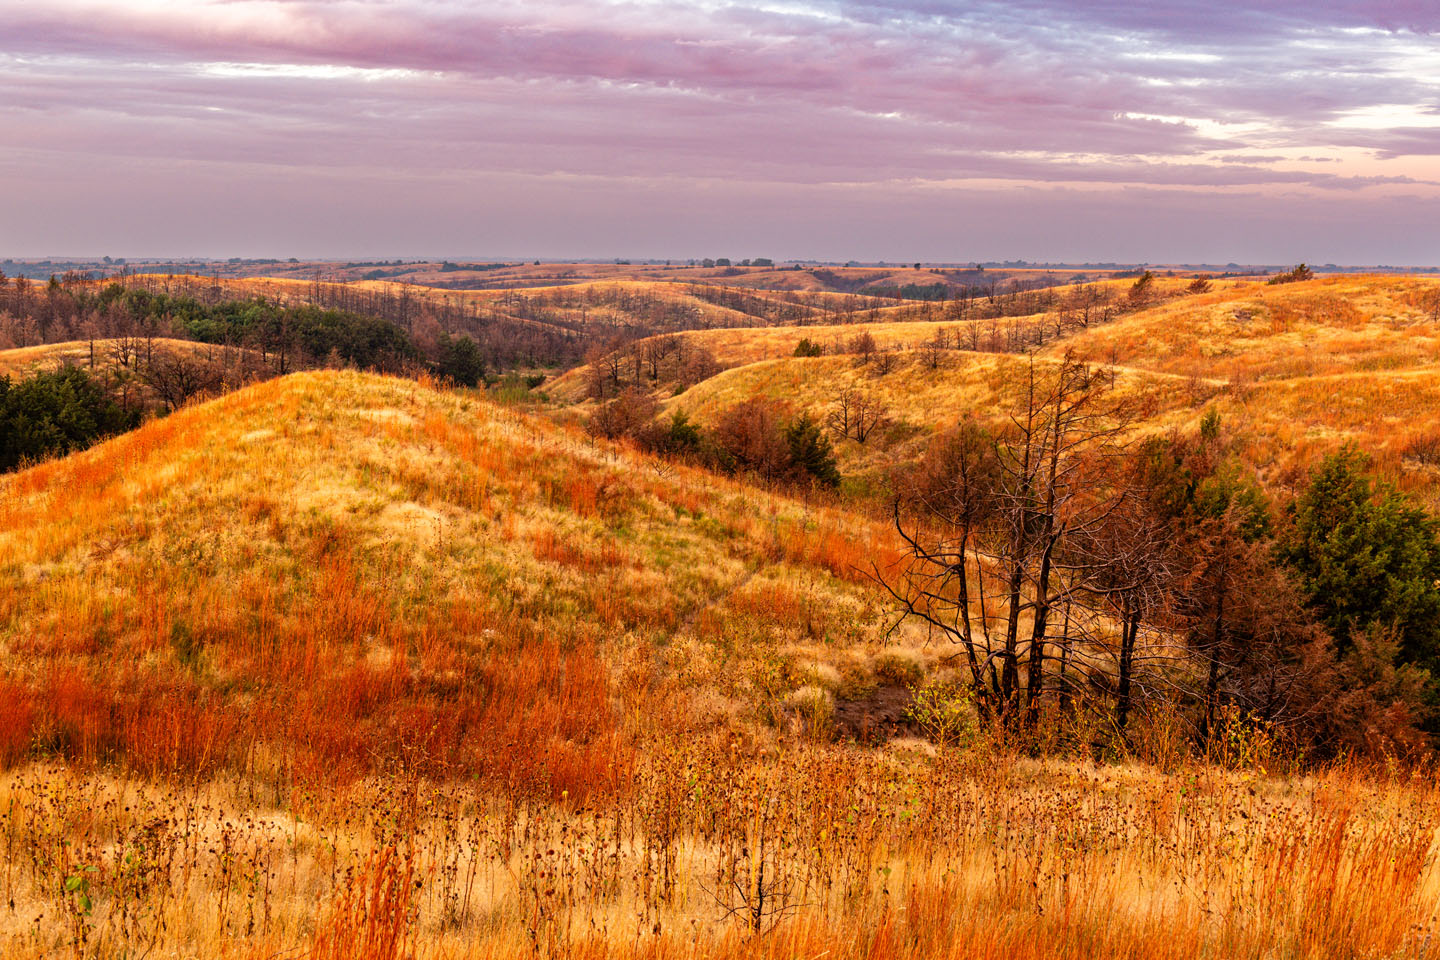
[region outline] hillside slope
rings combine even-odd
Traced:
[[[1440,361],[1440,281],[1410,277],[1380,276],[1339,276],[1275,286],[1251,283],[1219,285],[1212,292],[1169,302],[1051,344],[1048,353],[1070,350],[1083,359],[1139,366],[1164,372],[1247,381],[1285,379],[1332,374],[1377,372],[1424,367]]]
[[[403,756],[484,777],[532,777],[573,790],[602,789],[614,779],[633,716],[663,690],[673,712],[692,694],[708,702],[699,722],[731,722],[749,710],[749,663],[757,638],[769,641],[763,655],[819,643],[863,644],[878,637],[878,609],[856,566],[879,551],[884,532],[858,519],[600,446],[552,424],[411,381],[329,372],[292,375],[189,408],[80,454],[0,479],[0,578],[15,586],[0,595],[0,650],[19,721],[8,727],[0,751],[23,751],[32,740],[79,760],[121,759],[148,770],[241,766],[263,775],[293,768],[363,771]]]
[[[0,350],[0,376],[23,376],[40,370],[50,370],[69,365],[90,369],[107,367],[112,363],[121,345],[117,340],[97,339],[92,341],[71,341],[5,350]],[[221,348],[208,344],[170,338],[156,337],[147,342],[150,350],[179,355],[204,357],[219,352]],[[131,340],[124,348],[133,352],[138,344],[142,351],[147,343],[143,340]]]
[[[1036,354],[1038,362],[1055,365],[1067,354],[1114,372],[1117,389],[1133,400],[1133,436],[1153,435],[1174,428],[1193,428],[1207,409],[1215,410],[1246,461],[1272,482],[1287,486],[1319,458],[1348,442],[1370,453],[1383,473],[1433,506],[1440,503],[1440,429],[1432,422],[1440,400],[1440,324],[1431,313],[1440,307],[1440,284],[1428,280],[1396,277],[1341,277],[1273,287],[1246,282],[1170,301],[1052,341]],[[734,365],[665,402],[709,424],[729,405],[757,395],[783,401],[822,419],[844,390],[858,390],[883,402],[896,427],[865,446],[842,440],[838,446],[843,470],[865,472],[916,450],[928,435],[967,414],[990,420],[1002,414],[1001,388],[1023,376],[1023,355],[917,348],[937,331],[956,324],[893,323],[761,330],[700,331],[686,334]],[[900,352],[884,365],[851,354],[799,359],[788,355],[801,336],[850,336],[867,329],[881,346]],[[558,396],[584,382],[573,372],[552,388]]]

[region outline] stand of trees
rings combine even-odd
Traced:
[[[1291,506],[1279,511],[1227,453],[1217,418],[1207,416],[1198,434],[1125,442],[1128,410],[1109,390],[1109,376],[1067,359],[1054,369],[1033,363],[999,428],[965,420],[937,440],[918,466],[896,474],[893,520],[909,551],[904,568],[872,571],[902,611],[954,645],[976,705],[989,721],[1016,734],[1043,740],[1065,717],[1088,713],[1123,739],[1141,712],[1172,710],[1202,747],[1212,746],[1223,716],[1283,732],[1321,752],[1408,750],[1420,742],[1435,700],[1429,673],[1440,654],[1440,538],[1434,521],[1394,491],[1374,488],[1354,450],[1327,459]]]
[[[748,474],[763,482],[789,486],[835,488],[842,482],[833,448],[821,424],[804,414],[795,414],[786,403],[762,398],[745,399],[722,412],[712,429],[706,431],[690,421],[683,412],[675,412],[668,421],[654,419],[658,405],[651,395],[629,388],[615,398],[599,406],[586,423],[591,435],[614,439],[628,438],[650,452],[693,461],[723,472]]]
[[[140,420],[140,412],[125,409],[113,400],[106,390],[81,369],[67,368],[54,372],[45,372],[17,381],[0,376],[0,471],[9,471],[26,464],[87,447],[108,436],[133,428]]]
[[[682,336],[667,335],[626,343],[613,342],[596,348],[591,352],[586,370],[586,390],[588,398],[601,400],[618,395],[629,389],[653,389],[663,384],[674,384],[682,389],[700,382],[720,372],[721,367],[709,351]]]

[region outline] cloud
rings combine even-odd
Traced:
[[[99,160],[272,167],[295,179],[348,170],[347,176],[480,179],[507,176],[688,179],[751,184],[840,185],[877,194],[899,184],[991,183],[1374,192],[1433,188],[1409,160],[1437,154],[1440,110],[1440,12],[1429,3],[1293,2],[1220,2],[1197,17],[1193,3],[1104,0],[979,0],[967,3],[737,0],[694,3],[404,0],[233,0],[187,4],[0,1],[0,115],[12,178],[27,176],[24,156],[91,171]]]

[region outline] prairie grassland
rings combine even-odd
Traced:
[[[667,402],[667,409],[678,409],[707,424],[731,405],[757,395],[784,402],[823,421],[843,390],[854,389],[877,399],[884,405],[893,424],[864,444],[842,439],[836,447],[843,473],[868,473],[881,468],[907,452],[895,445],[921,446],[935,430],[944,429],[968,414],[985,421],[1002,419],[1012,387],[1024,380],[1027,358],[1018,355],[946,350],[933,357],[923,352],[910,350],[897,353],[888,372],[881,373],[878,363],[865,364],[855,355],[775,359],[733,368],[700,383]],[[1132,369],[1115,370],[1116,395],[1132,400],[1137,414],[1136,433],[1152,433],[1190,422],[1223,385],[1178,376]],[[1047,365],[1055,361],[1045,356],[1037,361]]]
[[[803,340],[809,340],[832,352],[845,350],[852,339],[866,333],[873,337],[879,350],[915,350],[944,330],[953,336],[961,330],[956,322],[901,320],[889,322],[861,322],[796,326],[741,327],[685,331],[674,335],[708,351],[722,367],[735,368],[792,358],[796,347]],[[587,378],[584,367],[568,371],[546,385],[547,393],[563,401],[578,402],[584,400]],[[1035,317],[1018,317],[996,322],[1027,322]]]
[[[295,374],[196,405],[85,452],[0,479],[0,833],[0,953],[7,957],[720,957],[1292,957],[1435,956],[1439,798],[1429,775],[1341,770],[1290,779],[1274,743],[1237,725],[1206,766],[1187,760],[1180,728],[1161,714],[1140,718],[1118,767],[1089,760],[1103,718],[1080,715],[1047,762],[1024,759],[977,731],[967,752],[901,739],[880,750],[832,743],[835,695],[881,683],[886,611],[860,568],[896,560],[884,525],[834,505],[807,503],[588,441],[576,430],[422,383],[349,372]],[[920,670],[943,674],[945,655],[902,633]],[[992,378],[1016,358],[983,357]]]
[[[878,283],[895,285],[935,283],[937,277],[927,269],[916,271],[908,266],[878,267],[817,267],[809,269],[750,267],[709,267],[674,264],[526,263],[487,266],[481,270],[443,270],[440,262],[393,265],[383,271],[396,282],[440,286],[458,281],[478,287],[512,288],[546,286],[593,281],[648,281],[709,284],[778,291],[825,292]],[[266,264],[266,275],[308,280],[315,274],[341,281],[359,281],[378,265],[328,261]],[[983,276],[998,283],[1010,280],[1054,282],[1060,279],[1054,270],[1034,268],[988,269]],[[1100,277],[1109,271],[1091,270],[1086,275]],[[222,271],[227,265],[214,265]]]
[[[0,376],[22,376],[39,371],[55,369],[67,365],[82,367],[109,366],[116,344],[114,340],[97,339],[93,341],[72,341],[35,346],[0,350]],[[150,341],[150,348],[168,353],[202,356],[220,350],[211,344],[157,337]]]
[[[532,286],[511,289],[457,290],[384,280],[358,280],[344,283],[283,278],[213,278],[188,275],[138,275],[127,280],[173,294],[205,292],[206,296],[236,298],[262,297],[284,303],[335,302],[348,292],[375,292],[391,296],[402,295],[417,303],[484,309],[505,316],[518,300],[541,305],[552,318],[581,323],[628,323],[636,306],[651,309],[657,304],[687,309],[692,322],[721,326],[748,326],[756,323],[756,314],[717,302],[729,298],[752,304],[752,308],[782,308],[803,317],[821,317],[859,308],[893,303],[883,299],[820,291],[784,291],[742,290],[699,282],[695,294],[689,283],[653,280],[590,280],[568,284]]]
[[[1082,360],[1140,366],[1157,371],[1247,382],[1349,373],[1369,373],[1422,367],[1440,359],[1440,280],[1390,276],[1340,276],[1276,286],[1251,283],[1235,285],[1217,283],[1213,292],[1179,299],[1059,341],[1048,348],[1051,353],[1072,349]]]
[[[1439,797],[1431,777],[1338,771],[1282,780],[1219,766],[1097,766],[1078,760],[1033,761],[981,749],[935,757],[902,746],[881,752],[787,743],[760,757],[721,741],[656,737],[641,748],[621,790],[576,802],[398,771],[341,785],[308,784],[274,795],[243,778],[158,782],[44,766],[19,767],[0,779],[6,863],[0,942],[7,957],[177,956],[377,958],[642,957],[1118,957],[1231,958],[1436,957]]]
[[[1440,432],[1431,421],[1440,401],[1440,323],[1430,318],[1440,301],[1440,283],[1423,279],[1350,277],[1271,287],[1248,282],[1205,294],[1190,296],[1054,341],[1036,355],[1044,363],[1058,363],[1066,352],[1116,372],[1116,385],[1133,403],[1136,436],[1192,425],[1212,406],[1241,443],[1242,456],[1267,479],[1287,486],[1326,454],[1350,441],[1371,454],[1379,470],[1432,507],[1440,505]],[[956,324],[899,323],[835,328],[838,333],[871,328],[880,344],[899,352],[886,372],[853,356],[783,357],[785,341],[806,335],[800,330],[709,331],[690,334],[716,344],[737,343],[735,366],[666,402],[707,422],[728,406],[754,395],[786,400],[799,409],[823,418],[843,389],[854,387],[881,400],[898,426],[891,438],[915,444],[966,414],[988,419],[1000,414],[1001,387],[1021,375],[1024,357],[947,349],[934,358],[911,349],[939,328],[958,329]],[[894,457],[883,434],[867,445],[841,441],[838,450],[844,470],[866,473]],[[755,360],[755,344],[762,344],[774,359]],[[1290,317],[1284,330],[1259,317]]]
[[[242,770],[273,778],[362,776],[401,757],[443,756],[477,779],[533,778],[536,790],[578,792],[617,782],[627,755],[617,744],[628,717],[611,698],[611,669],[624,685],[626,710],[639,710],[662,683],[686,682],[665,697],[706,701],[705,715],[720,726],[735,720],[756,680],[759,660],[796,648],[864,648],[881,640],[881,610],[857,565],[886,551],[884,526],[592,444],[579,433],[411,381],[317,372],[261,384],[170,416],[90,450],[0,479],[0,647],[5,661],[3,756],[17,762],[36,745],[87,767],[117,762],[145,772]],[[796,621],[757,616],[751,592],[762,589]],[[746,641],[761,630],[770,643],[762,651]]]

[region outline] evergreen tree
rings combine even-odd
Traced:
[[[68,367],[54,372],[39,374],[13,384],[9,377],[0,378],[0,470],[13,470],[22,463],[85,448],[103,437],[134,427],[139,417],[123,410],[81,369]]]
[[[486,372],[484,360],[479,348],[467,334],[463,334],[455,339],[444,333],[439,340],[440,359],[437,365],[437,372],[460,386],[475,387],[484,381]]]
[[[802,415],[792,420],[785,430],[785,438],[791,457],[797,469],[822,485],[833,487],[839,485],[841,479],[830,441],[819,425],[806,415]]]
[[[1393,488],[1374,485],[1366,472],[1366,457],[1349,447],[1325,459],[1291,509],[1291,523],[1280,544],[1280,558],[1296,572],[1305,596],[1344,650],[1353,644],[1355,636],[1371,627],[1393,629],[1400,638],[1400,661],[1433,669],[1440,654],[1440,545],[1436,520]]]

